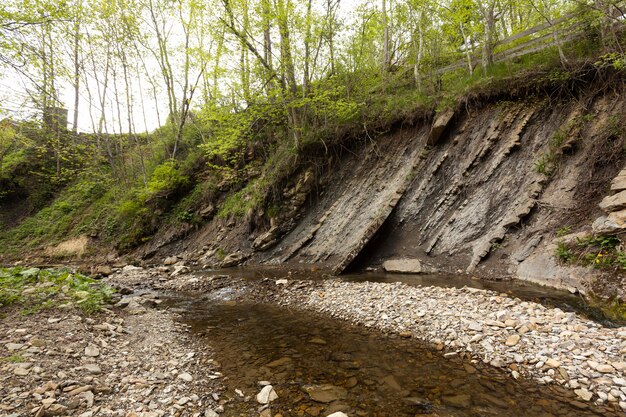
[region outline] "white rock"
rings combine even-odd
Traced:
[[[348,417],[348,415],[342,412],[336,412],[326,416],[329,417]]]
[[[100,355],[100,351],[99,351],[98,347],[92,344],[89,344],[85,349],[85,355],[89,357],[96,357]]]
[[[586,389],[582,388],[574,391],[576,395],[577,395],[582,399],[585,401],[589,401],[592,399],[593,395],[594,394]]]
[[[272,401],[278,398],[278,396],[275,391],[272,385],[267,385],[257,394],[256,399],[260,404],[268,404]]]

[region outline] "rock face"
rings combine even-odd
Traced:
[[[401,273],[418,274],[422,272],[422,266],[420,261],[416,259],[411,259],[406,258],[402,259],[396,259],[384,261],[382,265],[383,269],[387,272],[397,273]]]
[[[441,114],[432,126],[402,130],[381,138],[374,144],[356,149],[356,154],[345,157],[316,202],[296,225],[261,261],[269,263],[314,264],[340,272],[350,265],[361,267],[379,264],[388,259],[415,259],[441,270],[465,270],[469,272],[481,267],[481,274],[514,275],[557,287],[578,287],[580,274],[567,275],[563,266],[541,270],[537,265],[547,263],[541,256],[553,257],[553,236],[573,210],[590,217],[599,201],[597,192],[590,201],[579,196],[588,194],[588,183],[607,177],[589,157],[606,122],[603,117],[591,120],[581,128],[576,122],[584,112],[591,111],[598,114],[626,110],[626,99],[615,104],[610,97],[598,97],[588,110],[573,102],[555,106],[548,101],[512,102],[503,107],[487,106],[471,113]],[[548,177],[536,164],[548,151],[553,135],[566,128],[568,137],[579,138],[575,150],[561,155],[559,171]],[[626,222],[626,189],[626,171],[613,180],[614,196],[610,196],[601,206],[612,211],[605,216],[616,230]],[[615,175],[623,162],[616,161]],[[426,149],[428,141],[437,143]]]
[[[454,116],[454,110],[450,108],[444,110],[436,116],[428,136],[427,145],[432,146],[436,144]]]
[[[600,202],[599,207],[608,214],[597,218],[593,223],[592,228],[595,233],[604,234],[613,234],[626,231],[626,169],[623,169],[613,180],[611,184],[611,191],[617,194],[607,196]]]

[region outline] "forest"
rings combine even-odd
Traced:
[[[500,0],[473,1],[387,0],[374,1],[212,0],[85,1],[9,0],[0,5],[0,64],[3,69],[0,138],[0,197],[6,205],[0,220],[9,231],[1,236],[6,252],[25,242],[31,247],[81,233],[97,234],[124,249],[146,241],[161,221],[196,224],[202,220],[197,212],[224,189],[232,192],[220,205],[217,216],[272,219],[276,214],[280,188],[306,157],[322,155],[352,139],[374,138],[396,123],[456,105],[460,99],[513,87],[531,89],[574,80],[591,67],[621,70],[626,62],[621,48],[623,9],[622,1]]]

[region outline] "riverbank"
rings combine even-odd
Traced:
[[[542,384],[561,387],[575,393],[577,406],[584,408],[590,403],[615,412],[626,411],[626,328],[608,328],[572,313],[490,291],[470,288],[413,287],[398,283],[349,283],[338,280],[314,281],[282,279],[248,280],[232,279],[226,276],[184,275],[162,280],[157,286],[170,290],[208,292],[223,288],[232,288],[228,295],[233,299],[272,303],[291,308],[315,311],[359,325],[408,338],[414,338],[431,344],[447,357],[459,356],[507,370],[512,378],[531,378]]]
[[[0,415],[11,417],[32,416],[82,416],[152,417],[171,416],[215,416],[220,409],[219,399],[220,383],[209,376],[214,375],[210,349],[200,348],[189,335],[186,326],[175,321],[175,313],[154,309],[159,301],[149,294],[140,296],[128,295],[131,291],[127,288],[121,291],[127,294],[122,300],[91,315],[74,308],[55,308],[26,313],[17,305],[2,309],[0,327]]]

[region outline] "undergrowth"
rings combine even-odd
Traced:
[[[32,314],[44,309],[76,307],[87,313],[99,312],[110,299],[115,290],[111,287],[86,276],[63,269],[15,268],[0,268],[0,308],[17,305],[23,314]]]

